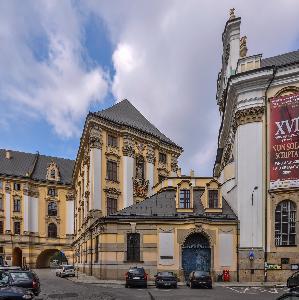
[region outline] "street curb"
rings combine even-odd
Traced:
[[[276,288],[282,288],[286,287],[286,284],[278,283],[266,283],[268,284],[260,283],[255,283],[257,282],[249,283],[229,282],[225,283],[215,282],[213,284],[214,287],[255,287]],[[77,280],[77,278],[73,278],[67,277],[66,279],[74,282],[75,283],[96,284],[108,285],[112,285],[125,286],[125,282],[115,281],[97,280],[93,281],[83,280]],[[149,280],[148,285],[149,286],[155,286],[154,282]],[[185,286],[187,285],[183,282],[178,282],[178,286]]]

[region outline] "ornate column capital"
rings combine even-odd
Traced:
[[[148,163],[155,164],[155,153],[154,149],[151,145],[147,145],[146,158],[146,159]]]
[[[265,109],[265,107],[263,106],[257,106],[255,107],[250,107],[246,109],[240,110],[235,113],[234,119],[236,128],[237,126],[242,125],[247,123],[256,122],[261,122]]]
[[[90,148],[93,148],[102,149],[103,142],[102,129],[97,124],[93,123],[92,123],[89,134],[89,144]]]
[[[129,136],[130,135],[125,135],[123,139],[123,145],[122,149],[124,157],[125,156],[134,157],[135,153],[134,145],[134,141],[133,137]]]

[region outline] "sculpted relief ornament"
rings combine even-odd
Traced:
[[[150,163],[155,164],[155,153],[154,149],[151,145],[147,145],[147,149],[146,156],[147,162]]]
[[[102,130],[99,126],[99,125],[93,123],[91,126],[89,137],[89,142],[90,148],[93,148],[102,149],[103,141]]]
[[[171,169],[173,172],[177,172],[178,168],[178,157],[176,155],[172,154],[171,157]]]
[[[133,178],[133,196],[135,197],[146,198],[148,193],[149,181],[141,178]]]
[[[134,146],[134,141],[132,137],[128,135],[125,135],[123,141],[123,149],[122,147],[123,155],[125,156],[134,157],[135,153]]]

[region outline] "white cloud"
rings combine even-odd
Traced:
[[[79,136],[78,122],[86,113],[91,103],[102,101],[107,92],[108,86],[106,75],[99,67],[88,69],[82,59],[82,29],[83,17],[71,1],[46,1],[42,2],[28,1],[22,4],[18,1],[1,2],[0,9],[0,40],[1,44],[0,51],[0,101],[10,106],[17,112],[13,107],[19,107],[25,117],[31,118],[32,114],[37,118],[45,118],[53,127],[58,134],[63,137]]]
[[[116,71],[112,88],[117,100],[127,98],[151,121],[163,132],[186,149],[181,160],[184,172],[188,173],[193,167],[199,175],[211,175],[217,147],[217,137],[220,119],[215,99],[217,75],[221,64],[221,35],[228,17],[229,8],[235,7],[237,15],[242,16],[242,33],[247,35],[248,39],[249,54],[262,53],[266,56],[294,50],[294,44],[299,32],[297,12],[299,11],[299,2],[295,0],[267,0],[239,1],[199,0],[148,1],[144,0],[134,1],[103,1],[89,0],[88,7],[105,20],[115,46],[113,60]]]

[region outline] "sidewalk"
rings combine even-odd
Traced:
[[[285,283],[279,282],[240,282],[215,282],[214,281],[213,286],[218,287],[216,286],[223,287],[285,287],[286,285]],[[124,280],[102,280],[97,278],[93,276],[89,276],[83,273],[79,273],[78,278],[76,277],[68,277],[67,279],[78,283],[93,284],[114,285],[124,285]],[[154,281],[148,281],[148,286],[155,286]],[[179,287],[180,286],[185,286],[185,282],[178,282]]]

